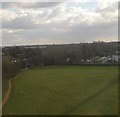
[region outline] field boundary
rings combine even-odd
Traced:
[[[23,71],[15,77],[8,80],[8,88],[6,93],[1,104],[0,105],[0,110],[3,108],[8,101],[9,100],[12,89],[12,81],[20,77],[26,70]]]
[[[13,81],[12,77],[9,81],[8,79],[8,88],[3,100],[1,106],[1,108],[6,104],[10,96],[12,88],[12,79]]]
[[[120,64],[103,64],[105,63],[101,64],[97,63],[91,63],[93,64],[89,63],[82,63],[84,64],[81,63],[79,64],[69,64],[69,66],[119,66]]]

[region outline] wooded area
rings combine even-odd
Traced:
[[[72,44],[54,45],[39,45],[19,46],[7,47],[3,47],[2,52],[3,61],[2,62],[3,69],[2,74],[3,72],[3,78],[9,78],[13,77],[17,74],[18,74],[21,69],[26,68],[39,66],[52,65],[68,65],[89,64],[102,64],[102,62],[97,60],[94,60],[95,58],[106,57],[110,56],[108,57],[112,59],[108,59],[105,63],[110,64],[116,64],[119,62],[112,58],[113,55],[117,56],[119,55],[119,51],[118,51],[120,47],[119,42],[94,42],[92,43],[86,43]]]

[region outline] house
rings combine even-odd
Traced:
[[[92,63],[98,63],[100,58],[102,57],[97,56],[95,57],[90,59],[89,62]]]
[[[110,59],[107,57],[100,57],[102,58],[98,59],[99,63],[105,63]]]
[[[108,55],[110,56],[106,56],[100,57],[98,56],[91,59],[90,58],[90,63],[104,63],[102,64],[107,63],[115,63],[119,61],[120,60],[120,56],[118,55],[110,55],[112,56]]]
[[[112,59],[118,62],[120,60],[120,56],[118,55],[112,55]]]

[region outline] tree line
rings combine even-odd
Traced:
[[[120,47],[119,44],[119,42],[95,42],[91,43],[86,43],[72,44],[54,45],[44,45],[45,47],[41,48],[43,47],[39,45],[29,46],[18,46],[8,47],[4,47],[2,51],[3,53],[3,59],[2,63],[3,69],[2,71],[3,75],[4,78],[8,78],[13,77],[17,74],[18,74],[21,69],[29,67],[43,66],[48,65],[62,65],[73,64],[77,64],[86,63],[87,61],[88,60],[97,56],[104,57],[102,56],[114,55],[117,51],[119,54],[119,51],[118,51]]]

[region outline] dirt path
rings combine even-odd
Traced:
[[[22,75],[23,73],[24,72],[21,73],[14,78],[9,80],[8,81],[8,88],[6,93],[1,104],[0,105],[0,111],[2,109],[9,99],[12,89],[12,81],[16,79]]]
[[[8,82],[8,89],[5,95],[2,103],[2,107],[5,105],[8,100],[11,93],[12,87],[12,80],[11,78]]]
[[[9,98],[11,93],[12,87],[12,82],[11,84],[12,80],[11,78],[9,81],[8,79],[8,89],[6,93],[2,102],[2,104],[0,104],[0,111],[4,105],[5,105]]]

